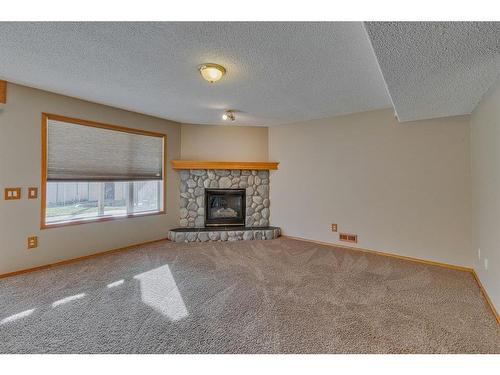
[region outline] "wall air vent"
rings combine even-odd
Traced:
[[[340,233],[339,234],[339,240],[342,241],[348,242],[357,243],[357,239],[358,239],[356,234]]]

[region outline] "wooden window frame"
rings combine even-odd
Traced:
[[[40,229],[46,229],[99,222],[149,216],[166,214],[167,175],[167,135],[163,133],[149,131],[87,120],[47,113],[42,113],[41,122],[41,204]],[[159,137],[163,139],[163,163],[162,161],[163,170],[162,174],[163,180],[163,193],[162,210],[154,212],[141,212],[115,217],[111,216],[97,217],[93,219],[78,220],[60,223],[46,224],[46,202],[47,180],[47,153],[48,147],[47,140],[47,126],[49,120],[53,120],[86,126],[148,136]]]

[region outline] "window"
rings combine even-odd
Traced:
[[[164,213],[166,136],[162,134],[69,118],[55,115],[43,114],[42,125],[42,228],[141,215]]]

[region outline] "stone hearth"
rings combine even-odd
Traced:
[[[229,227],[205,228],[179,228],[170,230],[167,238],[174,242],[196,242],[219,241],[255,240],[271,240],[279,237],[281,233],[280,228],[274,227]]]

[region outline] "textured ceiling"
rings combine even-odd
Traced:
[[[500,22],[368,22],[365,26],[389,91],[396,112],[400,121],[408,121],[466,114],[471,113],[489,87],[495,80],[500,70]]]
[[[97,102],[186,123],[220,124],[222,111],[229,108],[237,111],[237,124],[272,125],[321,118],[394,106],[400,121],[407,121],[466,114],[471,113],[500,71],[500,22],[380,22],[280,23],[230,23],[216,22],[194,23],[48,23],[0,23],[0,78],[14,82]],[[224,65],[229,73],[219,82],[211,85],[202,80],[196,69],[203,62],[214,62]]]
[[[22,84],[181,122],[218,124],[223,109],[237,109],[237,124],[271,125],[390,107],[391,103],[381,74],[362,23],[219,23],[50,23],[0,23],[0,77]],[[226,67],[228,73],[219,83],[211,85],[202,80],[196,67],[203,62],[216,62]]]

